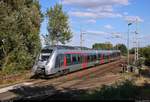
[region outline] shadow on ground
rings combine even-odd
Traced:
[[[117,83],[111,86],[106,86],[104,85],[100,88],[95,90],[90,93],[89,92],[88,90],[83,90],[66,88],[62,91],[63,90],[58,90],[53,86],[36,86],[32,87],[27,86],[21,87],[10,91],[16,94],[18,94],[18,96],[15,100],[16,102],[19,101],[28,101],[32,100],[41,101],[58,100],[150,100],[150,84],[145,84],[145,85],[141,87],[135,86],[132,82],[127,80],[127,81],[124,82],[120,84]]]

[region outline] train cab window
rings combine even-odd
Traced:
[[[66,60],[67,66],[71,65],[72,64],[71,61],[72,63],[71,58],[71,54],[66,54]]]
[[[53,50],[51,49],[42,49],[41,51],[39,60],[46,61],[50,58],[51,55]]]
[[[55,68],[56,66],[56,68],[61,67],[63,66],[64,60],[64,55],[63,54],[59,54],[56,58]]]

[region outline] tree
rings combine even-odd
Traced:
[[[113,45],[111,43],[107,42],[105,43],[96,43],[92,45],[92,48],[95,49],[105,50],[109,50],[113,48]]]
[[[120,50],[122,55],[125,55],[127,52],[127,47],[123,44],[118,44],[113,48]]]
[[[55,44],[59,42],[63,44],[64,44],[70,40],[72,36],[72,33],[69,26],[68,18],[69,18],[65,12],[63,12],[62,7],[62,5],[61,4],[57,4],[53,7],[52,7],[48,10],[47,11],[47,15],[49,19],[48,26],[49,38],[51,40],[52,44]]]
[[[135,52],[135,48],[132,48],[129,50],[130,54],[134,54]]]
[[[40,43],[39,33],[42,14],[41,14],[40,10],[40,6],[38,1],[36,0],[1,0],[0,3],[0,15],[1,13],[0,20],[0,53],[0,67],[5,71],[12,71],[16,70],[27,69],[31,67],[36,56],[40,49],[41,44]]]
[[[146,65],[150,66],[150,46],[146,46],[148,47],[140,48],[139,53],[140,51],[140,56],[144,57],[145,59],[145,65]]]

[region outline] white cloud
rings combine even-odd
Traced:
[[[113,29],[113,27],[109,24],[107,25],[105,25],[104,28],[109,29]]]
[[[84,0],[63,0],[63,4],[69,5],[73,5],[81,7],[90,8],[95,8],[105,5],[128,5],[129,3],[129,1],[127,0],[108,0],[110,1],[106,0],[88,0],[90,1]]]
[[[96,23],[96,20],[92,19],[87,20],[88,23]]]
[[[90,30],[85,32],[87,34],[101,35],[105,36],[103,35],[105,35],[112,38],[122,38],[122,33],[120,32],[107,32],[94,30]]]
[[[138,22],[144,22],[144,20],[138,16],[126,16],[125,19],[127,22],[134,23],[137,21]]]
[[[121,36],[121,33],[119,32],[113,32],[111,33],[114,37],[118,37]]]
[[[78,17],[82,17],[95,18],[97,17],[97,15],[91,12],[87,12],[77,11],[72,11],[68,13],[70,14],[70,15]]]
[[[72,16],[88,18],[96,19],[107,18],[118,17],[122,17],[122,14],[118,13],[114,11],[113,6],[118,5],[122,5],[124,6],[129,4],[129,0],[108,0],[110,1],[104,0],[89,0],[91,1],[83,0],[63,0],[63,4],[67,5],[71,5],[73,9],[73,7],[78,8],[78,10],[76,11],[73,10],[68,13]]]
[[[94,31],[91,30],[84,32],[88,34],[92,34],[103,35],[108,35],[109,33],[101,31]]]
[[[97,19],[110,17],[108,18],[121,17],[122,17],[122,15],[118,13],[110,12],[96,12],[82,11],[72,11],[68,13],[72,16],[74,16],[84,18],[90,18]]]
[[[128,12],[123,12],[123,15],[128,15]]]

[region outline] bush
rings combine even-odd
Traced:
[[[33,61],[34,59],[32,55],[26,51],[22,49],[13,51],[10,53],[9,54],[4,60],[6,61],[4,61],[5,63],[3,65],[2,72],[9,74],[9,73],[13,73],[13,70],[15,72],[19,71],[26,70],[32,67]]]
[[[146,58],[145,61],[145,65],[150,66],[150,58]]]
[[[132,82],[127,80],[128,81],[126,81],[121,84],[117,84],[117,83],[111,86],[101,86],[103,87],[99,89],[90,94],[83,95],[82,99],[94,99],[98,100],[96,99],[107,100],[105,99],[110,100],[115,100],[113,99],[117,100],[116,99],[120,100],[125,99],[134,99],[138,93],[138,88],[135,86],[134,86]]]

